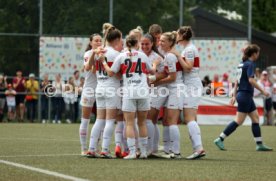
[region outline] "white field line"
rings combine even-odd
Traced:
[[[30,166],[17,163],[3,160],[0,160],[0,163],[12,166],[21,168],[29,170],[36,172],[42,173],[48,175],[58,177],[69,180],[78,181],[87,181],[89,180],[80,178],[67,175],[56,172],[51,171]]]
[[[79,142],[79,140],[62,139],[57,139],[45,138],[0,138],[0,140],[18,140],[33,141],[64,141],[75,142]]]
[[[67,156],[80,156],[80,154],[46,154],[44,155],[0,155],[0,158],[9,158],[24,157],[52,157]]]

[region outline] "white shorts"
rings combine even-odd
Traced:
[[[150,110],[150,100],[148,99],[123,99],[122,110],[122,111],[129,112],[144,111],[146,111]]]
[[[95,97],[88,97],[88,98],[84,96],[81,96],[81,98],[80,105],[84,107],[93,107],[94,104],[96,100]]]
[[[196,79],[197,80],[186,81],[185,84],[185,90],[184,95],[185,93],[183,104],[183,108],[189,108],[198,109],[198,108],[200,101],[201,95],[202,97],[203,87],[201,81]]]
[[[178,91],[177,87],[173,88],[169,88],[169,95],[167,99],[166,106],[169,109],[177,109],[182,110],[183,108],[183,96],[180,96],[179,92]]]
[[[100,97],[96,97],[97,110],[98,109],[121,109],[121,97],[120,97],[116,95],[117,96],[111,97],[105,97],[107,96]]]
[[[155,91],[151,92],[150,102],[150,106],[155,109],[160,110],[161,107],[165,106],[168,96],[167,93],[169,93],[163,90],[165,89],[169,90],[165,87],[156,87],[158,88],[153,90]]]

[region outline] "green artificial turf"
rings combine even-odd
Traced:
[[[86,179],[93,181],[161,181],[204,180],[237,180],[276,181],[276,152],[259,152],[255,151],[255,145],[250,126],[243,126],[237,129],[235,133],[225,140],[225,146],[228,151],[219,151],[212,142],[224,128],[224,126],[201,126],[202,137],[207,156],[200,160],[194,160],[192,161],[183,159],[177,160],[153,159],[142,160],[102,159],[90,159],[80,156],[79,129],[79,124],[6,124],[2,123],[0,126],[0,160],[3,160],[26,165],[59,173],[75,177]],[[61,178],[0,163],[0,180],[6,181],[9,180],[27,181],[34,180],[66,180]],[[183,157],[187,156],[192,153],[192,149],[186,126],[180,125],[181,139],[181,152]],[[273,127],[262,127],[262,134],[265,143],[276,150],[276,126]],[[114,149],[114,138],[111,146],[112,152]],[[162,137],[162,126],[160,126]]]

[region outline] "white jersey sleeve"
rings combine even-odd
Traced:
[[[87,64],[92,54],[92,50],[89,50],[84,53],[84,58],[83,56],[84,60],[84,66]]]
[[[185,59],[191,62],[194,62],[195,56],[195,55],[194,51],[192,47],[187,47],[183,53],[182,57],[185,57]]]
[[[191,71],[189,72],[184,72],[184,81],[190,81],[195,78],[198,79],[199,79],[199,73],[200,61],[198,49],[191,43],[189,43],[182,52],[181,55],[185,60],[191,63],[192,63],[193,66]]]
[[[121,65],[121,59],[122,55],[120,53],[120,55],[116,57],[112,65],[111,70],[112,72],[117,73],[120,71]]]
[[[168,53],[165,58],[168,66],[168,70],[170,73],[175,72],[177,71],[176,66],[177,61],[177,57],[173,54],[172,53]]]

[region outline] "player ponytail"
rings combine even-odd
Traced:
[[[251,44],[247,46],[244,50],[242,59],[243,61],[247,61],[254,53],[258,53],[260,51],[260,47],[257,45],[255,44]]]
[[[130,53],[131,56],[131,48],[133,48],[137,46],[138,42],[137,37],[134,35],[129,35],[128,37],[127,35],[126,41],[126,45]]]
[[[116,28],[116,27],[109,23],[104,23],[102,29],[103,29],[104,41],[104,47],[106,46],[106,42],[110,43],[115,40],[118,39],[119,39],[123,36],[122,35],[121,31]]]
[[[193,37],[193,33],[192,30],[190,26],[182,26],[184,27],[180,27],[178,30],[178,34],[182,36],[182,40],[191,41],[189,40]]]

